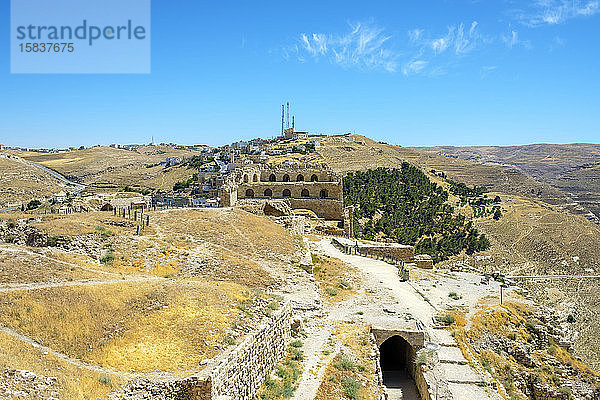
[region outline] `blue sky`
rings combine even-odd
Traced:
[[[152,0],[152,73],[137,75],[11,75],[9,48],[10,6],[8,0],[0,3],[0,18],[4,40],[0,40],[0,144],[37,147],[149,142],[152,135],[157,142],[222,144],[242,139],[276,136],[280,129],[280,104],[290,100],[299,129],[320,133],[356,132],[372,138],[406,146],[425,145],[501,145],[535,143],[600,142],[600,4],[595,0],[483,1],[384,1],[224,2]]]

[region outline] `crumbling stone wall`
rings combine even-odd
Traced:
[[[232,351],[221,355],[197,375],[179,380],[164,381],[136,380],[118,392],[111,393],[110,400],[162,399],[169,400],[252,400],[264,381],[285,354],[286,346],[291,337],[291,327],[292,313],[291,307],[288,302],[270,318],[265,320],[260,326]]]
[[[253,399],[258,389],[262,384],[265,378],[275,367],[285,352],[287,343],[291,336],[291,308],[288,302],[273,318],[264,324],[252,335],[248,337],[217,366],[211,373],[211,394],[213,399],[224,397],[233,399],[246,400]]]

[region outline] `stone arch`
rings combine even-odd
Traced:
[[[290,182],[290,176],[287,174],[286,173],[283,177],[282,181],[285,182]]]
[[[248,183],[249,179],[247,174],[245,174],[243,178],[244,183]]]
[[[322,189],[319,194],[319,197],[322,198],[327,198],[328,196],[328,191],[326,189]]]
[[[255,174],[253,176],[253,182],[258,182],[258,176],[259,175]]]
[[[284,189],[282,195],[284,197],[291,197],[291,191],[288,189]]]
[[[300,174],[298,174],[296,178],[296,181],[299,182],[304,181],[304,175]]]
[[[317,175],[315,174],[313,174],[310,179],[312,183],[313,182],[318,182],[318,180],[319,180]]]
[[[310,197],[310,195],[309,190],[305,188],[301,192],[301,197]]]
[[[276,182],[276,175],[273,173],[272,172],[269,176],[269,181],[272,182]]]
[[[247,189],[246,192],[246,197],[249,198],[253,198],[254,196],[255,195],[253,190],[251,189]]]
[[[272,197],[273,195],[273,193],[271,189],[266,189],[264,192],[264,197]]]

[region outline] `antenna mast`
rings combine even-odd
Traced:
[[[281,124],[281,134],[283,137],[284,133],[284,125],[285,109],[285,105],[282,104]]]

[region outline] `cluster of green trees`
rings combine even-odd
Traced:
[[[404,161],[400,169],[392,169],[380,168],[363,172],[350,173],[343,179],[344,201],[345,205],[355,205],[355,236],[371,240],[382,234],[387,238],[391,238],[401,244],[416,245],[416,252],[420,254],[430,254],[436,263],[464,250],[469,254],[489,248],[490,244],[487,238],[478,232],[463,215],[454,215],[454,208],[447,203],[449,195],[443,188],[430,181],[422,171]]]
[[[188,180],[176,182],[173,187],[173,191],[180,191],[190,187],[194,182],[198,180],[198,174],[194,173]]]
[[[203,161],[203,157],[202,157],[195,155],[194,156],[184,162],[190,167],[188,168],[193,168],[197,169],[208,163],[210,163],[214,161],[214,157],[210,157],[205,161]]]

